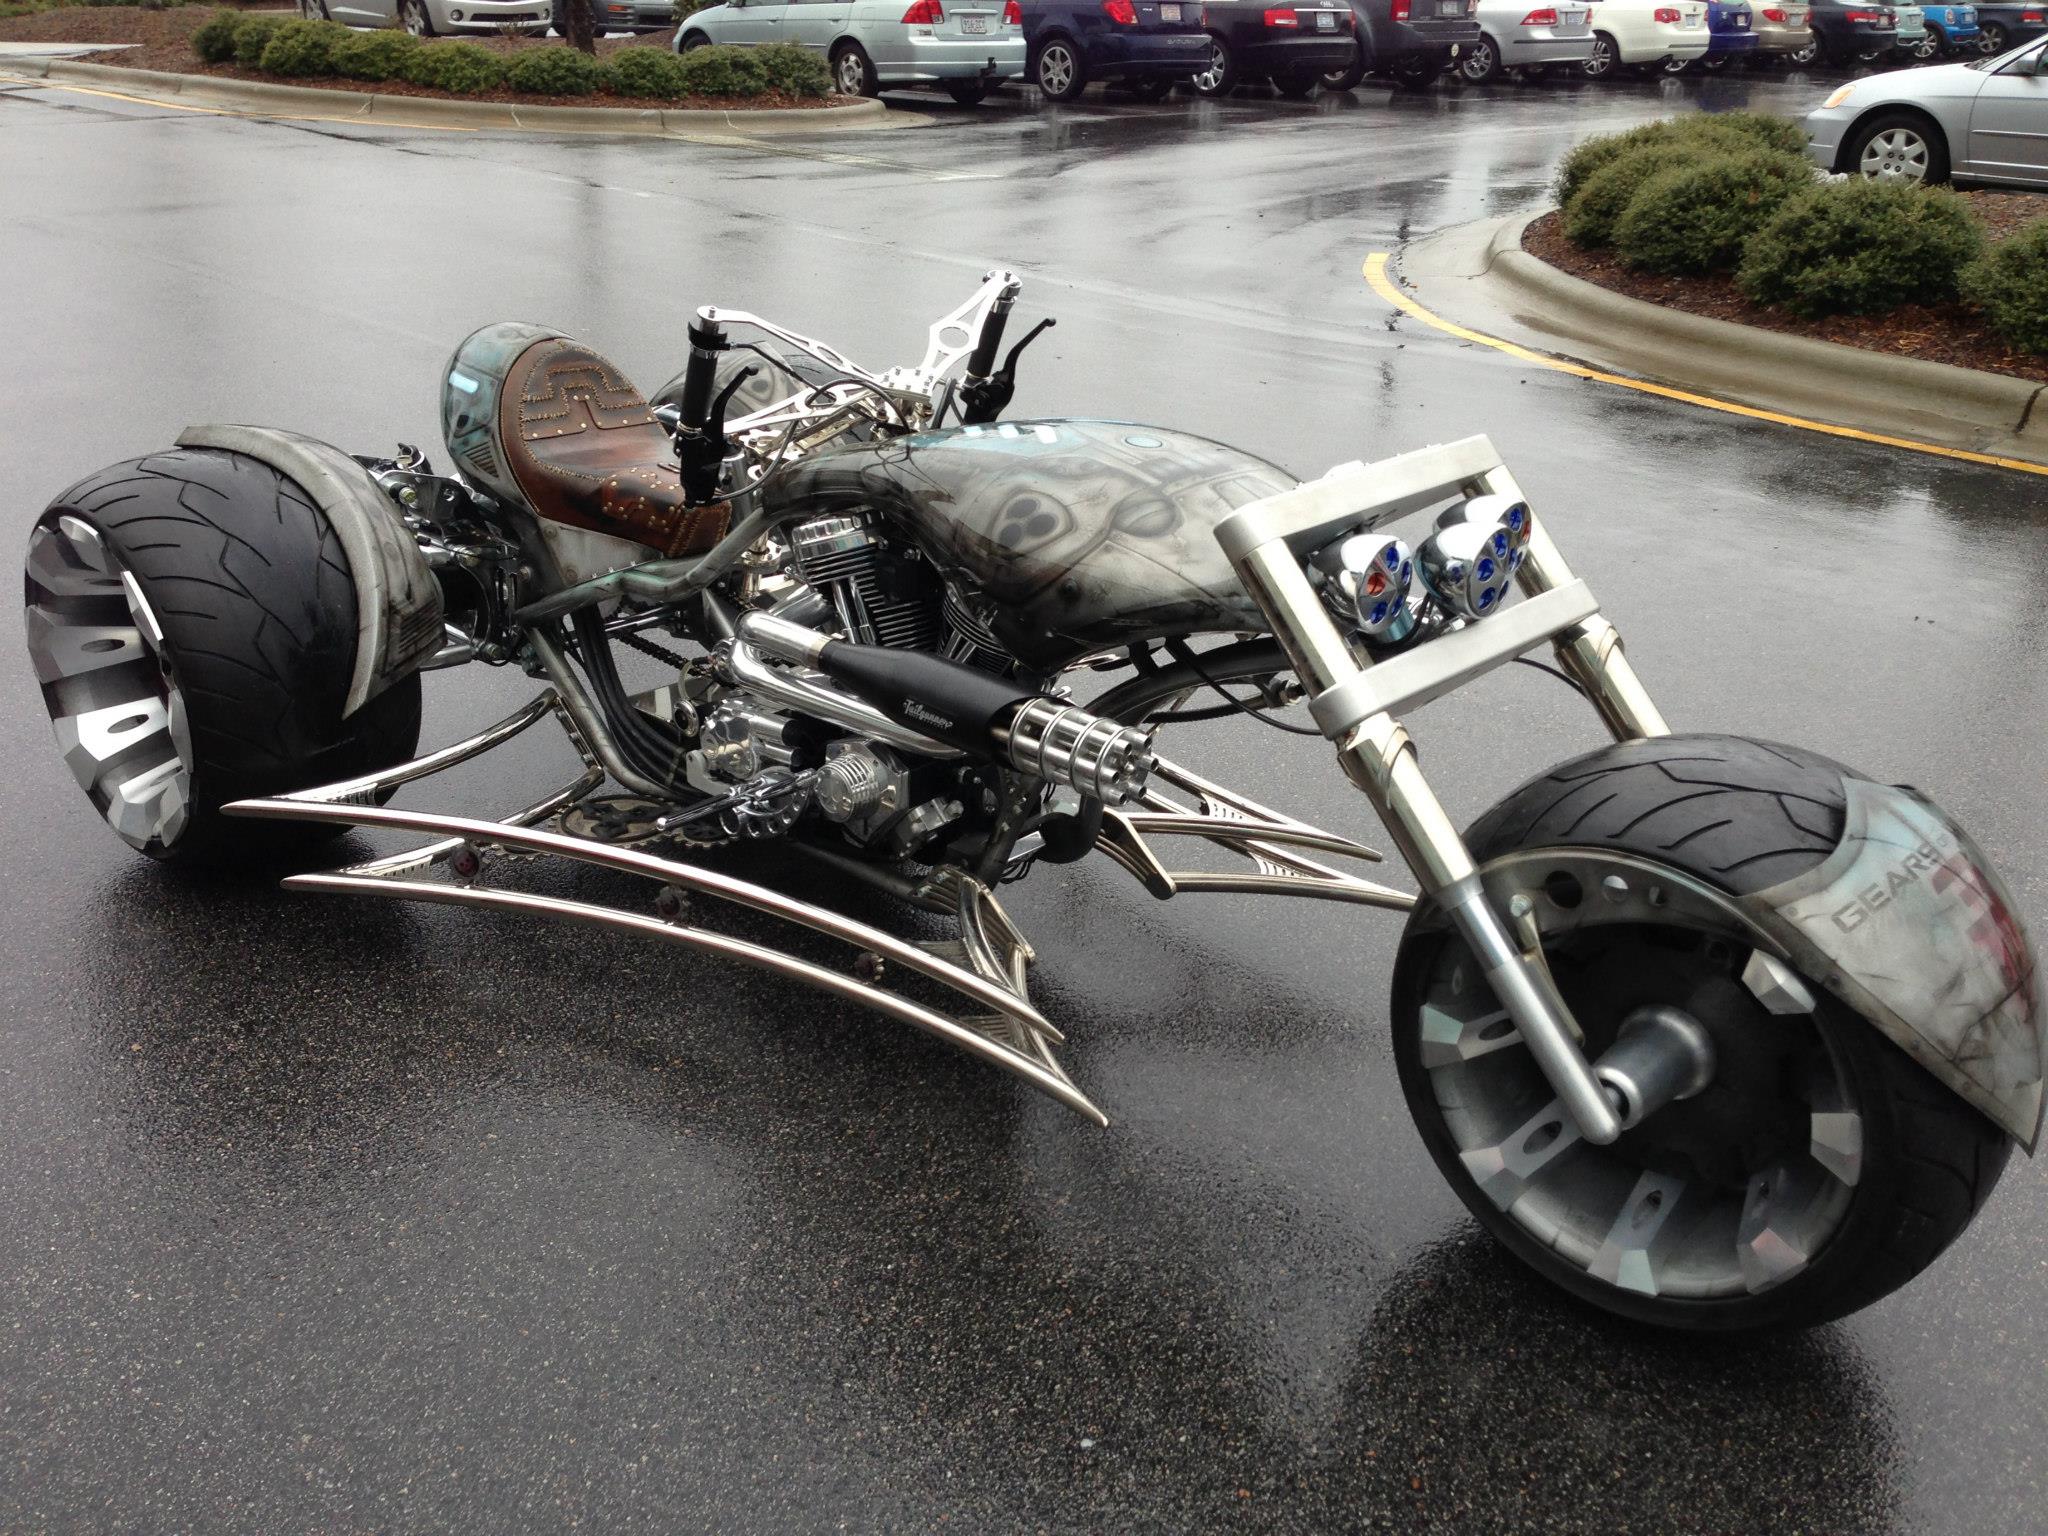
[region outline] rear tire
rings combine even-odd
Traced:
[[[279,795],[366,774],[412,758],[419,735],[421,692],[417,673],[392,686],[343,719],[356,649],[356,594],[342,546],[325,516],[298,485],[256,459],[223,451],[175,449],[105,469],[57,497],[31,532],[27,584],[30,649],[54,727],[78,782],[120,837],[151,857],[225,865],[269,863],[332,836],[334,830],[267,821],[229,821],[219,807],[236,799]]]
[[[872,99],[879,94],[880,84],[871,60],[858,43],[844,43],[831,56],[834,84],[842,94]]]
[[[1620,71],[1621,57],[1617,44],[1610,34],[1603,32],[1595,32],[1592,50],[1580,67],[1582,75],[1589,80],[1604,81],[1611,79]]]
[[[1699,1333],[1813,1326],[1867,1306],[1924,1270],[1965,1228],[1994,1188],[2011,1150],[2005,1134],[1816,984],[1814,1013],[1770,1015],[1738,980],[1748,948],[1688,926],[1673,895],[1666,917],[1631,916],[1603,927],[1592,913],[1557,912],[1543,949],[1596,1055],[1628,1009],[1661,1000],[1687,1008],[1713,1033],[1720,1066],[1705,1091],[1663,1109],[1608,1148],[1561,1140],[1542,1118],[1550,1091],[1516,1042],[1489,1023],[1499,1012],[1463,945],[1421,910],[1404,936],[1394,979],[1395,1055],[1408,1105],[1437,1165],[1487,1230],[1533,1269],[1585,1301],[1638,1321]],[[1844,769],[1818,755],[1732,737],[1680,736],[1616,744],[1573,760],[1515,790],[1467,832],[1472,856],[1482,863],[1526,850],[1620,852],[1741,897],[1819,866],[1842,838]],[[1579,886],[1540,876],[1536,911],[1577,906]],[[1667,911],[1654,894],[1643,911]]]
[[[1088,73],[1084,57],[1076,45],[1064,36],[1054,36],[1041,45],[1032,66],[1033,78],[1047,99],[1057,102],[1069,102],[1078,98],[1088,86]]]
[[[1389,72],[1397,88],[1408,90],[1423,90],[1433,84],[1444,73],[1444,60],[1433,55],[1410,55],[1397,60]]]
[[[1362,44],[1355,44],[1353,61],[1342,70],[1323,74],[1320,78],[1323,89],[1333,92],[1347,92],[1357,87],[1364,79],[1365,67]]]
[[[1212,34],[1210,38],[1210,53],[1207,65],[1192,78],[1192,87],[1197,95],[1209,99],[1221,98],[1230,94],[1240,82],[1240,75],[1233,51],[1223,39]]]
[[[1480,85],[1491,83],[1499,78],[1503,72],[1498,42],[1490,35],[1483,35],[1477,42],[1469,46],[1456,63],[1454,70],[1455,75],[1466,83]]]

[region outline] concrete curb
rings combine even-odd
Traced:
[[[1487,220],[1436,235],[1401,252],[1402,274],[1417,283],[1425,303],[1479,301],[1544,338],[1571,343],[1562,353],[1579,362],[1694,392],[1849,428],[2048,465],[2048,386],[1949,365],[1888,356],[1848,346],[1697,316],[1626,297],[1564,273],[1520,249],[1522,233],[1541,212]]]
[[[909,114],[892,113],[880,101],[868,100],[844,107],[747,111],[614,107],[569,107],[468,101],[344,91],[80,63],[65,59],[0,59],[0,75],[26,76],[136,94],[227,112],[261,116],[316,116],[389,125],[579,134],[590,133],[686,138],[865,131],[908,125]]]

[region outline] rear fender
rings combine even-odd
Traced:
[[[219,424],[188,427],[176,440],[179,447],[223,450],[256,459],[293,481],[320,507],[341,542],[357,597],[356,653],[343,717],[415,671],[442,644],[442,591],[385,491],[355,459],[329,444],[280,429]]]

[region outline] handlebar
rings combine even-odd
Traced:
[[[966,363],[965,374],[969,381],[983,381],[993,373],[1009,315],[1017,293],[1016,285],[1012,284],[1003,288],[983,320],[975,346]]]

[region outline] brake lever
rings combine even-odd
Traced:
[[[721,462],[732,450],[725,433],[725,423],[728,406],[735,393],[748,379],[761,371],[758,365],[748,365],[739,370],[713,400],[705,431],[706,438],[716,459]]]
[[[1014,394],[1016,365],[1020,354],[1045,331],[1057,324],[1056,319],[1048,317],[1037,324],[1010,349],[1001,367],[984,380],[969,380],[959,387],[958,396],[961,402],[961,421],[969,426],[994,421],[1008,405]]]

